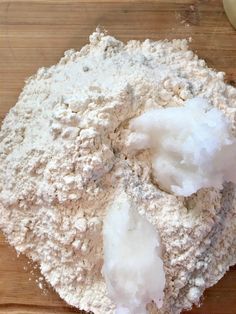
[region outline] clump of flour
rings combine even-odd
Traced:
[[[230,125],[222,112],[216,108],[209,108],[207,101],[201,98],[194,98],[185,102],[183,107],[150,110],[131,121],[131,128],[137,133],[131,133],[129,141],[130,148],[140,150],[149,148],[152,149],[152,165],[157,184],[171,193],[184,196],[189,196],[204,187],[214,187],[220,189],[223,187],[223,183],[231,181],[236,183],[236,167],[235,163],[236,151],[236,141],[230,129]]]
[[[128,122],[149,110],[171,107],[182,107],[186,100],[201,96],[207,100],[210,108],[217,108],[224,113],[230,124],[231,132],[235,133],[236,89],[225,84],[223,73],[213,71],[189,49],[186,40],[160,41],[131,41],[125,44],[100,32],[95,32],[90,37],[90,43],[77,52],[73,50],[67,51],[59,63],[49,68],[39,69],[35,76],[29,78],[15,106],[10,111],[3,123],[0,134],[0,226],[9,242],[19,253],[23,253],[38,264],[44,277],[67,303],[95,314],[114,313],[115,305],[109,297],[104,277],[101,272],[104,261],[103,244],[103,221],[121,186],[139,216],[151,224],[160,238],[164,271],[166,281],[162,307],[158,310],[154,302],[150,302],[147,306],[149,313],[176,314],[198,302],[205,288],[215,284],[236,260],[235,186],[230,183],[224,184],[222,190],[215,188],[201,189],[189,198],[177,197],[160,189],[154,180],[151,169],[152,155],[148,149],[134,155],[127,149],[127,141],[131,132]]]

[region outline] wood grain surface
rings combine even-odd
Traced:
[[[107,0],[103,1],[53,0],[49,1],[43,0],[20,0],[4,1],[0,0],[0,121],[15,103],[26,78],[34,73],[39,67],[52,65],[57,62],[65,50],[72,48],[79,49],[88,41],[89,34],[100,24],[112,34],[123,40],[149,38],[153,39],[192,38],[191,48],[201,57],[207,61],[208,65],[226,73],[226,79],[231,85],[236,85],[236,32],[229,23],[223,10],[222,1],[218,0],[145,1],[141,2],[124,0],[116,1]],[[71,308],[62,301],[53,290],[40,280],[40,275],[36,266],[31,264],[24,256],[17,257],[15,251],[7,245],[2,235],[0,235],[0,314],[12,313],[17,314],[24,314],[79,313],[79,311]],[[201,308],[195,309],[187,313],[204,314],[236,314],[236,268],[232,268],[217,285],[206,291]],[[43,284],[43,289],[38,288]]]

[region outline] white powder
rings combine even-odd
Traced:
[[[0,134],[0,226],[12,246],[39,264],[42,274],[66,302],[79,308],[99,314],[114,313],[115,306],[108,296],[105,281],[101,273],[103,262],[103,249],[102,226],[109,205],[113,203],[117,190],[121,186],[140,215],[148,220],[160,235],[166,281],[163,305],[158,313],[178,314],[183,308],[191,308],[193,303],[197,303],[204,289],[216,283],[230,266],[236,262],[236,236],[235,187],[231,184],[225,184],[223,190],[209,188],[200,190],[189,198],[175,196],[160,190],[153,180],[151,172],[151,157],[149,151],[143,151],[134,156],[127,151],[126,143],[130,133],[129,120],[151,109],[173,106],[182,106],[185,100],[198,96],[207,99],[210,106],[218,108],[228,117],[233,134],[235,130],[236,90],[223,82],[224,75],[211,70],[188,49],[186,40],[130,42],[126,45],[110,36],[96,32],[90,36],[90,43],[79,52],[68,50],[58,64],[47,69],[41,68],[35,76],[29,79],[16,105],[9,113],[4,121]],[[149,313],[157,313],[155,303],[149,303],[148,308]]]

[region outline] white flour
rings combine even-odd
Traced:
[[[210,69],[189,50],[186,40],[180,40],[152,42],[148,40],[143,42],[131,41],[126,45],[112,37],[96,32],[90,36],[90,43],[79,52],[68,50],[58,64],[48,69],[41,68],[35,76],[29,79],[17,103],[5,119],[0,134],[0,225],[10,244],[39,264],[42,274],[66,302],[79,308],[99,314],[114,313],[114,305],[108,297],[104,280],[101,274],[103,262],[102,224],[108,205],[113,200],[117,186],[121,186],[139,210],[159,232],[163,249],[163,259],[166,276],[166,285],[163,308],[157,312],[178,314],[184,308],[190,308],[193,303],[197,303],[205,288],[215,284],[224,274],[228,267],[236,262],[236,235],[235,188],[233,184],[225,184],[223,191],[211,188],[201,190],[189,198],[177,197],[160,190],[153,182],[150,172],[151,161],[148,151],[142,152],[137,156],[129,154],[125,145],[129,132],[129,119],[137,116],[147,109],[182,105],[184,100],[197,96],[206,98],[212,106],[218,107],[228,116],[235,133],[236,89],[223,83],[224,75]],[[149,304],[149,313],[156,313],[155,304]]]

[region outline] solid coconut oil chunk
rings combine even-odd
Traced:
[[[163,267],[163,262],[161,258],[160,239],[157,231],[152,224],[148,222],[146,218],[140,215],[125,192],[120,192],[109,208],[104,223],[103,231],[104,247],[104,259],[103,274],[106,282],[109,295],[116,305],[116,314],[143,314],[147,313],[146,306],[149,302],[154,301],[158,308],[162,307],[165,283],[165,275]]]
[[[140,150],[149,148],[152,152],[152,161],[153,175],[157,183],[161,187],[171,193],[182,196],[189,196],[202,188],[208,188],[213,187],[221,189],[224,182],[232,182],[236,183],[236,167],[235,163],[236,149],[236,141],[231,129],[230,123],[225,116],[219,109],[210,107],[206,99],[197,97],[190,99],[183,104],[183,106],[149,110],[135,119],[131,120],[130,125],[131,129],[136,131],[136,135],[131,133],[128,142],[128,146],[132,149]]]

